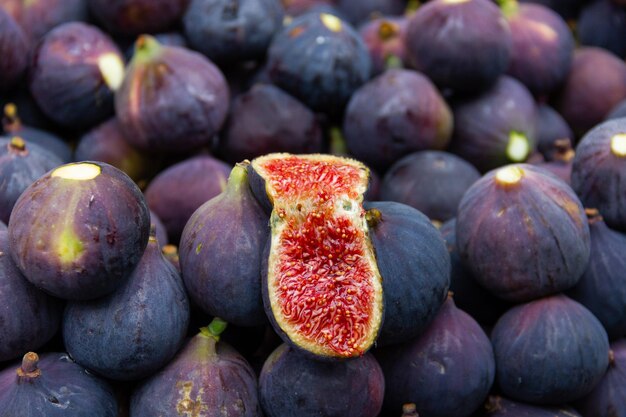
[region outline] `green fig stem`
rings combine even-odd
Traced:
[[[408,16],[412,14],[417,11],[422,4],[420,0],[409,0],[406,7],[405,11],[405,15]]]
[[[200,329],[200,333],[205,337],[214,339],[217,343],[220,339],[220,337],[227,327],[227,322],[218,317],[215,317],[208,326]]]
[[[2,124],[4,131],[8,133],[15,132],[21,129],[22,125],[18,114],[17,107],[14,103],[7,103],[4,107],[4,116],[2,120]]]
[[[505,17],[508,18],[512,16],[518,12],[519,6],[518,1],[516,0],[497,0],[498,3]]]
[[[401,58],[396,55],[392,54],[389,54],[385,59],[385,69],[389,70],[390,69],[395,69],[404,68],[404,64]]]
[[[382,220],[382,214],[378,209],[374,208],[366,211],[365,218],[367,223],[370,228],[375,228]]]
[[[152,36],[144,34],[145,35],[140,35],[135,43],[135,50],[133,58],[133,61],[138,62],[143,62],[150,61],[161,53],[163,48],[161,44]]]
[[[38,367],[39,357],[35,352],[29,352],[24,355],[21,367],[17,370],[17,374],[20,379],[31,379],[39,377],[41,375],[41,371]]]
[[[344,136],[340,128],[338,127],[332,127],[330,130],[330,151],[331,155],[344,156],[348,155],[348,151]]]
[[[26,143],[24,139],[18,136],[13,136],[10,141],[9,146],[14,150],[20,152],[22,152],[26,150]]]
[[[248,173],[247,168],[249,164],[247,160],[236,164],[231,171],[228,178],[224,192],[229,193],[239,193],[241,189],[248,186]]]
[[[599,222],[603,221],[603,218],[599,212],[596,208],[585,208],[585,213],[587,217],[589,225]]]

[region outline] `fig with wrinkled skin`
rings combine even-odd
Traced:
[[[583,417],[570,407],[542,407],[513,401],[500,396],[493,395],[489,397],[484,406],[484,417],[508,417],[512,416],[519,417]]]
[[[0,55],[2,58],[0,61],[0,92],[6,91],[14,87],[17,82],[21,79],[28,67],[28,56],[30,48],[30,44],[23,31],[19,25],[15,22],[11,16],[0,7]]]
[[[66,299],[83,300],[96,298],[112,292],[126,281],[139,261],[148,241],[150,219],[148,209],[140,190],[130,178],[121,171],[105,163],[83,162],[63,165],[48,172],[28,187],[15,204],[8,227],[10,242],[10,253],[16,264],[27,279],[38,287],[58,297]]]
[[[163,256],[155,235],[151,234],[147,247],[139,263],[127,281],[112,294],[95,300],[68,303],[63,318],[63,334],[65,346],[75,361],[109,379],[122,380],[135,380],[151,375],[170,361],[182,344],[187,331],[190,312],[188,299],[179,273]]]
[[[371,20],[363,24],[359,29],[359,33],[369,51],[372,62],[372,76],[381,74],[388,68],[404,64],[406,60],[406,52],[404,39],[408,21],[406,17],[381,17]]]

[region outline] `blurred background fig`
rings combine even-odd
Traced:
[[[577,18],[581,8],[588,0],[520,0],[520,2],[525,3],[534,3],[543,5],[553,10],[562,16],[566,21],[571,22]]]
[[[510,400],[501,396],[491,395],[484,405],[484,413],[479,415],[486,417],[506,417],[510,416],[523,417],[583,417],[570,407],[547,407],[537,406]]]
[[[23,77],[28,67],[28,58],[30,51],[30,43],[22,29],[8,13],[0,6],[0,55],[2,58],[0,61],[0,92],[8,91],[13,88],[18,81]]]
[[[549,105],[541,104],[537,107],[536,130],[536,136],[537,150],[541,153],[545,160],[549,161],[553,160],[558,152],[557,141],[567,140],[572,147],[575,142],[575,138],[571,129],[567,123],[557,111]]]
[[[358,2],[350,0],[336,0],[338,10],[350,23],[356,27],[374,17],[378,17],[382,15],[391,16],[397,16],[402,15],[406,7],[406,0],[362,0]]]
[[[370,53],[372,64],[372,76],[379,75],[389,68],[398,67],[403,67],[406,61],[406,55],[405,40],[407,25],[408,21],[406,17],[385,16],[379,17],[363,23],[359,28],[359,33]]]
[[[595,0],[590,2],[582,9],[576,25],[576,31],[580,44],[586,46],[600,47],[611,52],[616,56],[623,59],[626,55],[626,9],[623,4],[619,4],[614,0]]]

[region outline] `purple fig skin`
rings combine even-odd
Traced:
[[[86,21],[88,17],[87,5],[85,0],[33,0],[29,1],[19,0],[0,0],[0,8],[4,8],[11,15],[33,42],[40,40],[44,35],[55,27],[67,22],[76,21]]]
[[[287,16],[294,17],[301,15],[319,7],[331,7],[335,4],[335,0],[281,0]]]
[[[168,245],[169,241],[165,227],[159,217],[152,211],[150,211],[151,227],[154,225],[156,232],[156,237],[160,247]]]
[[[479,283],[495,295],[508,301],[521,302],[560,292],[574,286],[583,274],[590,256],[590,238],[588,222],[582,205],[570,187],[547,171],[529,164],[514,164],[488,173],[468,189],[459,206],[456,229],[458,249],[464,262]],[[507,175],[511,176],[511,182],[507,182]]]
[[[452,2],[444,0],[433,0],[421,7],[410,17],[406,37],[406,48],[409,61],[412,67],[428,76],[439,88],[448,88],[463,93],[476,93],[489,88],[508,67],[512,45],[511,35],[509,25],[498,7],[489,0],[473,0],[461,2]]]
[[[473,165],[453,154],[440,151],[423,151],[408,155],[398,161],[386,172],[381,185],[381,201],[395,201],[409,205],[420,211],[433,220],[444,222],[456,216],[458,206],[466,190],[482,176]]]
[[[30,351],[25,355],[21,365],[17,362],[0,373],[0,416],[56,417],[117,417],[118,405],[112,387],[104,380],[93,375],[81,366],[73,362],[71,358],[65,353],[45,353],[40,356]]]
[[[582,305],[562,295],[558,294],[513,307],[500,318],[493,329],[491,336],[496,362],[496,377],[500,389],[506,396],[519,401],[540,405],[559,405],[581,398],[590,392],[602,378],[606,371],[609,363],[609,343],[607,334],[601,324],[593,314]]]
[[[482,172],[511,163],[525,161],[536,147],[535,132],[536,104],[531,94],[523,84],[515,79],[508,76],[502,76],[492,88],[478,96],[459,101],[453,105],[454,131],[450,150],[473,164]],[[516,139],[523,144],[525,152],[517,152],[514,145]]]
[[[587,133],[582,139],[576,148],[572,171],[572,187],[576,192],[585,206],[597,209],[610,227],[622,231],[626,231],[626,193],[622,185],[626,179],[626,156],[623,151],[613,145],[613,138],[619,139],[622,135],[626,135],[626,117],[607,121],[600,124]],[[615,146],[619,146],[618,140]]]
[[[572,62],[575,44],[574,38],[570,29],[565,21],[556,13],[544,6],[533,4],[520,4],[514,12],[507,16],[512,35],[512,48],[511,59],[507,73],[521,81],[536,97],[546,97],[562,85],[568,75]]]
[[[8,91],[21,79],[28,67],[28,57],[30,49],[30,44],[21,28],[5,10],[0,6],[0,55],[2,58],[0,61],[0,92]]]
[[[63,127],[77,130],[91,127],[113,115],[113,92],[118,88],[124,70],[123,57],[115,43],[104,33],[94,26],[76,22],[71,22],[58,26],[46,35],[39,44],[34,54],[30,82],[30,90],[37,103],[46,116]],[[103,59],[114,68],[113,74],[109,75],[108,69],[104,69]]]
[[[576,32],[581,45],[599,47],[612,52],[616,56],[623,59],[626,54],[626,10],[623,3],[618,5],[619,0],[601,0],[588,3],[582,10],[576,25]]]
[[[368,353],[359,358],[341,362],[328,363],[311,360],[283,343],[267,359],[262,369],[259,381],[259,398],[266,417],[316,417],[322,415],[326,417],[376,417],[381,410],[384,390],[384,378],[381,368],[372,354]]]
[[[155,34],[154,37],[161,45],[181,47],[188,48],[188,43],[183,34],[179,32],[174,31],[172,32],[167,32]],[[135,51],[135,40],[131,38],[126,39],[122,39],[117,42],[123,42],[125,53],[126,60],[128,61],[132,60],[133,55]]]
[[[0,222],[0,232],[5,231],[9,230],[8,229],[5,223],[1,221]]]
[[[62,303],[37,289],[25,279],[10,258],[8,251],[8,238],[6,230],[0,230],[0,306],[0,341],[0,362],[18,358],[23,352],[38,349],[54,336],[59,327],[62,309]]]
[[[191,339],[166,367],[140,385],[132,395],[130,412],[133,417],[145,417],[183,415],[199,412],[204,417],[220,417],[226,415],[236,417],[261,417],[262,415],[258,400],[256,375],[244,357],[223,341],[217,342],[210,336],[200,333]]]
[[[166,31],[177,23],[182,17],[189,0],[120,0],[112,2],[105,0],[87,0],[92,15],[110,32],[118,35],[129,36],[136,36],[145,33],[156,33]]]
[[[190,319],[189,302],[179,273],[163,256],[155,236],[152,236],[139,263],[127,281],[113,293],[105,297],[85,302],[72,302],[67,305],[63,319],[63,330],[64,342],[69,353],[75,361],[109,379],[122,380],[137,380],[151,375],[170,361],[183,343]]]
[[[626,64],[609,52],[603,49],[594,47],[581,47],[576,50],[569,75],[554,102],[554,107],[564,118],[577,136],[581,137],[605,118],[614,106],[626,98]]]
[[[613,119],[621,118],[626,117],[626,99],[615,105],[615,106],[607,116],[605,119],[605,121]]]
[[[229,106],[229,95],[228,86],[220,69],[202,55],[185,48],[161,45],[155,38],[146,35],[140,37],[136,44],[135,54],[128,68],[123,82],[115,97],[115,108],[118,119],[127,139],[131,145],[139,149],[155,152],[171,152],[182,153],[210,144],[214,136],[222,126],[226,118]]]
[[[352,96],[348,104],[343,125],[343,131],[348,149],[353,156],[380,172],[384,172],[391,165],[402,157],[412,152],[429,149],[444,149],[449,144],[453,128],[452,113],[440,93],[427,77],[415,71],[400,69],[391,69],[360,87]]]
[[[552,151],[550,152],[551,160],[533,162],[532,164],[544,169],[550,172],[559,178],[567,184],[571,186],[571,176],[573,168],[573,164],[575,153],[572,147],[571,140],[569,138],[556,140],[552,146]]]
[[[164,224],[171,243],[177,244],[187,222],[192,215],[202,204],[221,193],[225,189],[230,169],[227,164],[208,155],[203,155],[188,159],[171,166],[152,179],[145,192],[146,201],[150,209],[155,212]]]
[[[574,21],[578,16],[581,8],[586,2],[586,0],[520,0],[520,2],[525,3],[535,3],[543,5],[550,8],[556,12],[569,22],[570,21]]]
[[[560,140],[568,140],[573,144],[575,139],[572,130],[559,113],[551,107],[545,104],[541,104],[537,107],[536,134],[537,149],[547,161],[553,161],[557,151],[555,147],[556,142]]]
[[[194,302],[205,312],[239,326],[253,326],[265,324],[267,320],[264,311],[261,286],[261,256],[270,233],[269,218],[251,193],[247,178],[247,167],[241,163],[232,169],[225,191],[203,204],[190,218],[182,234],[180,246],[180,264],[186,288]]]
[[[148,241],[150,219],[148,209],[140,190],[125,173],[107,164],[95,162],[87,162],[76,164],[68,164],[50,171],[28,187],[15,204],[8,227],[10,242],[10,251],[12,258],[26,278],[38,287],[60,298],[78,300],[93,299],[112,292],[126,281],[139,261]],[[89,174],[98,174],[91,179],[68,179],[66,173],[78,166],[86,167]]]
[[[359,33],[369,51],[372,62],[372,76],[382,74],[389,66],[399,65],[403,66],[406,60],[405,38],[408,21],[406,17],[391,17],[387,16],[373,19],[364,23],[359,29]]]
[[[64,163],[57,156],[36,145],[32,145],[18,136],[4,138],[0,136],[0,221],[8,223],[14,205],[24,190],[47,172]]]
[[[610,345],[611,351],[608,370],[601,380],[596,386],[591,393],[575,403],[576,408],[585,416],[604,417],[626,417],[626,395],[623,393],[626,386],[626,339],[622,339],[614,342]]]
[[[477,323],[466,313],[455,307],[453,299],[449,296],[434,320],[421,336],[404,344],[387,348],[376,352],[385,376],[385,408],[391,413],[399,414],[404,403],[415,403],[419,417],[468,417],[482,404],[492,386],[495,375],[495,364],[493,350],[488,337]]]
[[[358,2],[351,0],[336,0],[338,10],[352,25],[357,26],[370,20],[372,17],[381,15],[396,16],[402,15],[406,7],[406,1],[402,0],[362,0]]]
[[[490,396],[484,406],[485,412],[483,417],[509,417],[513,416],[518,417],[583,417],[573,409],[568,407],[541,407],[513,401],[499,396]]]

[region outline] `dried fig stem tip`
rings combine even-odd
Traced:
[[[519,183],[522,179],[524,177],[524,173],[523,169],[517,166],[509,166],[499,169],[495,176],[495,180],[499,185],[508,186],[514,185]]]
[[[33,352],[29,352],[24,355],[21,367],[17,371],[17,375],[22,378],[35,378],[41,375],[41,371],[38,368],[39,356]]]
[[[610,143],[612,153],[616,156],[621,157],[626,157],[626,133],[620,133],[612,136],[611,141],[611,145]]]

